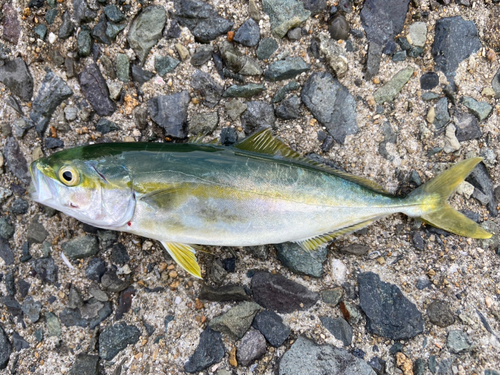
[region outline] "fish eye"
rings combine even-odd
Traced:
[[[73,186],[77,185],[80,181],[80,177],[78,172],[73,167],[69,166],[64,166],[66,167],[62,167],[59,171],[59,178],[62,183],[68,186]]]

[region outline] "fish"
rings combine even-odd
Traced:
[[[67,149],[39,159],[30,164],[32,183],[29,190],[32,200],[55,209],[84,223],[104,229],[126,232],[160,241],[172,258],[189,273],[198,278],[203,277],[195,255],[200,246],[250,246],[295,242],[307,251],[314,251],[325,246],[336,237],[358,230],[386,216],[400,213],[461,236],[482,239],[492,236],[479,225],[451,207],[447,201],[459,185],[482,159],[477,157],[460,162],[404,197],[394,196],[372,181],[315,162],[299,154],[273,135],[271,129],[265,128],[231,146],[201,143],[107,143],[88,145]]]

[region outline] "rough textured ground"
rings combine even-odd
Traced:
[[[500,185],[498,100],[482,95],[500,66],[495,50],[493,58],[487,58],[488,49],[495,49],[491,18],[498,13],[498,5],[487,1],[471,1],[471,8],[453,3],[444,7],[425,0],[411,2],[402,35],[406,35],[415,13],[429,10],[429,16],[423,20],[428,26],[427,40],[422,57],[394,63],[388,55],[382,55],[380,70],[373,81],[365,81],[363,72],[368,44],[366,38],[349,38],[354,47],[354,52],[347,52],[349,71],[340,81],[356,99],[358,134],[347,136],[344,144],[335,143],[328,152],[322,152],[318,134],[323,128],[302,103],[299,118],[294,120],[276,120],[276,134],[291,147],[303,154],[315,153],[354,174],[370,178],[395,194],[408,179],[410,172],[417,171],[423,181],[427,181],[450,163],[469,157],[483,155],[487,149],[494,153],[486,166],[495,187]],[[413,361],[433,355],[440,359],[453,358],[452,374],[483,374],[486,369],[499,370],[500,364],[500,312],[500,256],[496,253],[498,244],[432,233],[422,229],[426,245],[422,251],[415,249],[411,237],[421,224],[399,214],[377,222],[361,233],[346,236],[330,244],[322,278],[302,276],[289,270],[278,261],[273,246],[266,260],[255,258],[244,249],[213,248],[214,255],[201,254],[198,259],[205,273],[215,257],[223,259],[236,255],[236,270],[225,277],[224,284],[250,285],[247,270],[258,269],[279,273],[315,291],[332,288],[347,282],[356,287],[358,273],[370,271],[379,274],[382,280],[397,285],[424,315],[425,332],[403,342],[403,353]],[[231,302],[195,302],[203,282],[193,279],[165,258],[159,244],[132,235],[120,234],[118,241],[126,246],[129,256],[130,280],[136,290],[131,309],[122,320],[141,329],[141,338],[110,361],[100,360],[100,371],[105,374],[179,374],[197,346],[200,335],[209,321],[232,306]],[[469,96],[494,106],[491,115],[479,124],[484,137],[460,143],[460,150],[450,153],[441,152],[428,156],[429,150],[444,146],[444,133],[433,135],[433,125],[426,122],[427,111],[436,103],[422,101],[419,76],[434,69],[431,48],[436,20],[457,15],[475,22],[482,45],[481,49],[459,65],[456,76],[457,97]],[[77,287],[87,300],[90,281],[85,275],[88,260],[72,261],[74,268],[69,268],[61,258],[61,243],[83,233],[82,224],[64,215],[47,216],[40,205],[31,202],[27,214],[13,215],[8,209],[16,198],[26,196],[16,193],[3,202],[2,216],[9,215],[16,231],[10,243],[15,255],[15,279],[26,279],[31,285],[29,295],[42,304],[42,313],[51,312],[57,315],[67,306],[70,285]],[[12,354],[5,373],[68,374],[77,353],[96,354],[95,331],[86,328],[62,326],[61,337],[47,335],[46,322],[43,317],[36,323],[22,323],[2,306],[0,317],[7,336],[17,331],[29,344],[29,348]],[[18,11],[22,32],[17,46],[4,41],[14,55],[26,60],[34,80],[35,97],[48,67],[65,80],[74,93],[52,115],[51,125],[64,114],[63,107],[76,105],[83,98],[77,78],[67,78],[64,67],[55,66],[49,52],[57,48],[62,56],[76,56],[76,37],[53,43],[34,41],[33,25],[42,21],[47,8],[31,10],[31,16],[22,16],[28,1],[12,0],[12,6]],[[221,362],[208,368],[204,373],[214,373],[221,369],[237,374],[277,374],[279,360],[300,334],[319,342],[343,347],[320,322],[320,316],[342,317],[341,311],[320,301],[310,309],[280,315],[292,331],[291,337],[279,348],[268,347],[264,357],[248,367],[230,365],[227,352]],[[199,112],[218,111],[220,123],[207,139],[218,138],[223,127],[235,127],[241,135],[241,123],[230,119],[225,111],[223,98],[214,110],[201,106],[200,96],[188,86],[194,69],[187,59],[163,78],[156,76],[141,86],[132,83],[124,84],[131,104],[146,107],[146,101],[156,95],[190,90],[189,119]],[[36,214],[49,233],[53,257],[59,269],[59,283],[52,285],[42,282],[33,275],[31,263],[20,263],[21,249],[27,238],[27,227]],[[300,56],[311,65],[311,71],[332,71],[325,63],[307,53],[312,35],[327,31],[328,12],[333,3],[329,0],[327,10],[307,19],[301,26],[310,32],[299,40],[278,39],[279,49],[268,62],[278,60],[278,56]],[[363,317],[361,322],[353,325],[353,341],[348,350],[361,349],[367,361],[376,355],[387,362],[387,374],[399,374],[395,357],[389,350],[396,342],[369,334]],[[105,136],[110,141],[148,141],[153,133],[163,138],[162,130],[149,119],[147,129],[139,130],[125,101],[109,119],[122,128]],[[414,75],[392,102],[384,104],[382,113],[377,113],[373,99],[374,91],[407,65],[415,69]],[[79,118],[69,123],[69,130],[56,132],[66,148],[100,141],[100,135],[95,130],[96,116],[87,122]],[[154,71],[154,56],[167,53],[176,57],[174,43],[182,43],[192,54],[198,46],[187,28],[182,28],[181,37],[174,39],[160,39],[143,65],[146,70]],[[248,1],[210,0],[221,16],[235,22],[234,31],[248,18]],[[455,317],[455,324],[442,329],[430,323],[425,311],[433,299],[445,300]],[[130,22],[141,7],[133,0],[127,13],[128,26],[110,46],[100,44],[102,54],[114,60],[117,53],[134,54],[125,41]],[[458,193],[450,200],[455,207],[478,213],[480,222],[490,219],[498,232],[499,221],[476,199]],[[32,128],[18,142],[27,161],[31,162],[41,146],[45,155],[52,154]],[[474,345],[467,353],[452,354],[446,344],[448,332],[454,329],[465,331]],[[21,116],[6,103],[10,90],[0,83],[0,122],[11,124]],[[251,77],[246,81],[264,84],[267,90],[253,99],[268,102],[285,82],[271,82]],[[379,144],[384,141],[383,125],[388,120],[397,136],[397,142],[386,144],[391,161],[379,153]],[[363,4],[355,4],[346,16],[351,28],[362,30],[359,12]],[[369,253],[361,256],[342,253],[338,250],[355,243],[369,246]],[[19,182],[4,165],[0,185],[7,188]],[[228,87],[232,80],[221,81],[211,60],[200,68]],[[261,38],[271,36],[269,19],[261,12]],[[423,290],[416,289],[417,280],[427,275],[433,285]],[[42,244],[32,244],[30,249],[32,258],[42,257]],[[91,56],[78,59],[76,71],[80,71],[93,60]],[[224,344],[228,352],[239,342],[223,334]],[[33,333],[41,328],[46,332],[43,341],[37,342]],[[99,257],[111,264],[109,250],[100,250]],[[147,3],[164,6],[167,11],[173,9],[172,1]],[[306,72],[295,78],[302,86],[312,72]],[[62,10],[49,30],[57,34]],[[153,335],[147,336],[143,321],[155,327]],[[101,324],[101,330],[116,320],[114,314]],[[255,47],[240,47],[250,56],[255,57]],[[115,311],[119,293],[109,293]],[[164,318],[168,315],[174,316],[165,333]],[[0,265],[0,272],[5,275],[14,266]],[[30,112],[30,102],[21,102],[25,115]],[[489,333],[477,312],[485,317],[491,328]],[[160,292],[148,293],[145,288],[164,287]],[[72,9],[72,4],[61,2],[58,9]],[[0,293],[7,296],[6,284],[1,282]],[[441,85],[447,83],[446,77],[438,71]],[[218,45],[226,36],[221,36],[211,44]],[[336,272],[339,262],[346,273]],[[442,93],[440,85],[431,91]],[[154,265],[149,273],[148,264]]]

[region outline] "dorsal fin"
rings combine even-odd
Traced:
[[[242,150],[258,153],[270,155],[280,158],[289,159],[302,164],[310,165],[327,172],[331,174],[365,187],[382,194],[389,194],[386,190],[374,182],[368,179],[346,173],[313,161],[303,156],[290,148],[280,140],[272,135],[272,132],[270,128],[264,128],[234,145],[233,147]]]

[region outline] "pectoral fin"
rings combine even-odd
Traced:
[[[179,243],[165,242],[161,241],[162,245],[164,246],[167,251],[177,263],[189,273],[198,278],[202,279],[200,266],[197,262],[195,254],[195,249],[190,245]]]

